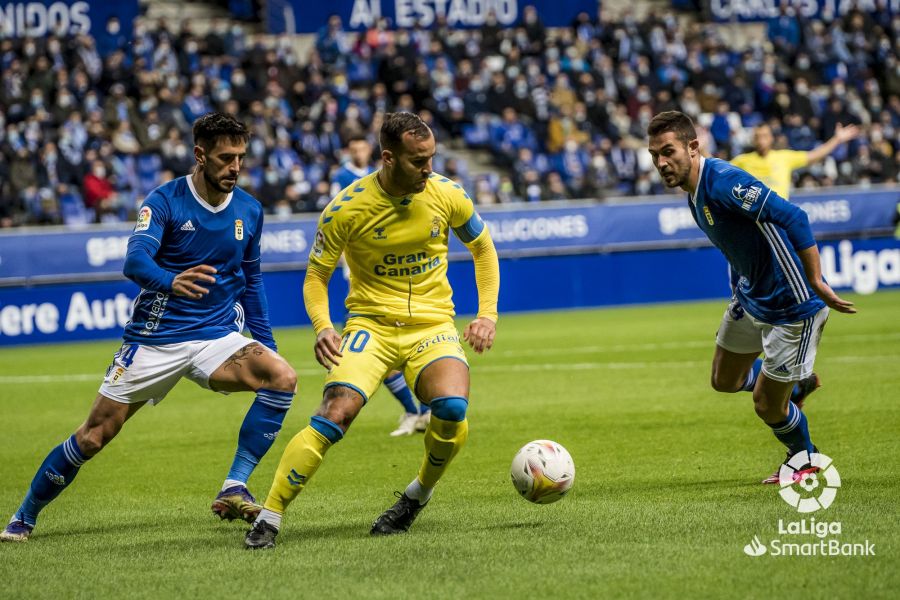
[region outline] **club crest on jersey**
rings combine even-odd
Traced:
[[[311,251],[312,255],[318,258],[322,257],[324,250],[325,240],[324,235],[321,229],[317,229],[315,236],[315,241]]]
[[[707,221],[710,226],[714,226],[714,221],[711,213],[708,207],[707,206],[703,206],[703,211]]]
[[[382,240],[387,239],[387,237],[385,233],[385,227],[375,227],[374,230],[375,234],[374,235],[374,239],[378,240]]]
[[[146,231],[149,227],[151,222],[152,216],[152,211],[149,206],[145,206],[140,209],[138,216],[136,225],[134,230],[135,232],[142,231]]]
[[[244,231],[243,222],[241,219],[235,219],[235,239],[239,241],[243,239],[244,235]]]
[[[755,186],[743,187],[740,183],[732,188],[732,194],[734,198],[742,202],[741,208],[745,210],[750,210],[750,209],[761,194],[761,187]]]
[[[435,216],[432,221],[431,230],[431,238],[435,238],[439,237],[440,233],[440,226],[441,224],[439,216]]]

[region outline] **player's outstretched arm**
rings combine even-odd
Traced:
[[[829,140],[817,147],[807,153],[807,162],[810,164],[821,161],[831,154],[839,145],[850,141],[859,136],[860,130],[858,126],[854,125],[843,126],[839,122],[836,126],[834,134]]]
[[[820,263],[820,257],[817,246],[815,244],[810,247],[803,250],[798,251],[798,255],[803,265],[806,275],[811,287],[827,306],[839,312],[851,314],[858,312],[851,302],[840,298],[824,280],[822,277]]]
[[[216,281],[214,275],[217,271],[213,266],[203,264],[188,269],[176,275],[172,283],[172,291],[175,295],[187,297],[193,299],[199,299],[208,294],[210,290],[199,283],[214,284]]]

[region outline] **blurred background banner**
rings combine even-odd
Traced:
[[[524,8],[529,5],[534,6],[542,23],[549,27],[568,27],[579,13],[585,12],[592,16],[597,14],[598,0],[333,0],[325,2],[316,2],[308,0],[271,0],[267,3],[265,20],[271,33],[314,33],[325,27],[331,15],[339,15],[346,30],[363,30],[375,25],[380,18],[388,19],[392,27],[413,27],[418,23],[424,27],[433,26],[440,15],[446,17],[449,28],[482,27],[487,21],[488,12],[493,12],[500,27],[513,27],[522,21]]]
[[[766,21],[780,16],[782,3],[792,7],[797,17],[808,19],[819,19],[830,20],[844,16],[852,10],[859,10],[870,13],[880,10],[886,10],[893,14],[900,14],[900,0],[732,0],[707,0],[709,13],[713,20],[718,22],[739,21],[749,22],[754,21]],[[674,5],[686,4],[675,0]]]
[[[76,35],[90,34],[100,43],[108,36],[131,38],[134,18],[138,16],[139,9],[138,0],[4,0],[0,0],[0,39],[7,37],[17,38],[22,37],[44,38],[54,34]],[[114,17],[119,27],[114,31],[108,31],[109,19]]]
[[[507,257],[671,248],[709,244],[701,230],[695,225],[686,201],[662,201],[593,205],[574,203],[550,207],[505,209],[481,209],[500,255]],[[98,279],[120,280],[131,227],[121,224],[115,227],[99,226],[76,231],[57,228],[23,229],[0,234],[0,286]],[[874,191],[854,190],[795,194],[793,200],[807,212],[818,240],[843,236],[867,236],[890,234],[898,197],[896,189],[886,189]],[[261,242],[264,270],[285,270],[305,268],[310,240],[314,239],[317,219],[308,217],[282,221],[270,220],[266,225]],[[455,237],[451,235],[451,258],[468,258],[469,254]],[[41,243],[34,243],[36,233]]]
[[[729,295],[726,261],[696,226],[684,200],[594,205],[571,203],[551,207],[510,210],[481,209],[500,253],[503,285],[499,308],[504,312],[724,298]],[[54,228],[27,228],[0,235],[0,346],[28,343],[71,341],[117,337],[126,323],[139,288],[121,274],[130,230],[123,224],[116,226],[94,226],[77,231]],[[900,285],[900,242],[892,236],[892,215],[899,197],[895,187],[867,191],[849,190],[797,194],[793,200],[807,211],[821,247],[823,274],[834,287],[868,293]],[[267,222],[262,241],[263,267],[271,321],[275,327],[309,325],[301,295],[309,243],[315,236],[316,220],[311,218]],[[475,313],[478,303],[471,261],[467,252],[453,236],[448,274],[454,289],[454,302],[460,314]],[[348,283],[337,272],[328,288],[333,321],[341,322]]]

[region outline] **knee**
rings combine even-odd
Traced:
[[[760,419],[767,423],[776,423],[785,419],[787,415],[780,403],[771,401],[765,394],[754,394],[754,408],[757,415]]]
[[[270,387],[275,390],[295,393],[297,388],[297,376],[296,372],[291,366],[286,363],[279,363],[271,375]]]
[[[91,457],[100,452],[105,445],[118,433],[118,428],[107,426],[90,427],[83,426],[77,430],[75,435],[79,450],[87,457]]]
[[[717,371],[713,371],[711,376],[710,383],[713,389],[718,392],[729,393],[733,393],[740,390],[740,385],[736,382],[724,377]]]
[[[364,403],[362,396],[350,388],[339,385],[327,388],[323,401],[315,415],[324,418],[337,425],[345,432],[347,431]]]
[[[432,415],[440,419],[448,421],[463,421],[466,417],[468,402],[466,398],[460,397],[439,397],[431,400],[430,405]]]

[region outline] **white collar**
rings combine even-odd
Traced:
[[[185,176],[187,184],[195,200],[205,209],[213,213],[221,212],[227,208],[233,196],[233,191],[228,193],[228,194],[223,202],[217,206],[212,206],[199,195],[194,186],[191,175]]]

